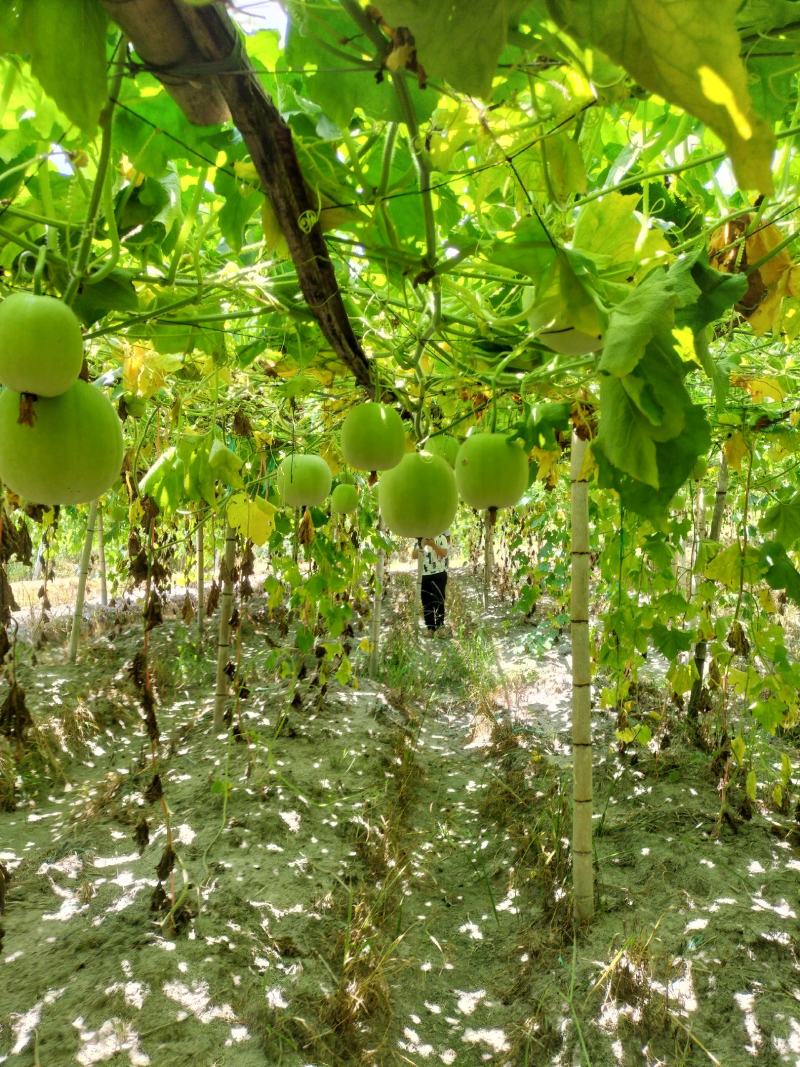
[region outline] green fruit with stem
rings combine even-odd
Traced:
[[[453,471],[445,460],[428,452],[406,454],[397,466],[385,472],[378,481],[378,502],[382,519],[389,530],[400,536],[419,538],[436,536],[444,532],[451,525],[458,506],[458,496]]]
[[[23,292],[16,292],[9,295],[0,306],[0,384],[19,393],[25,392],[44,397],[53,397],[63,394],[77,378],[83,364],[83,341],[79,322],[73,311],[64,303],[52,297]]]
[[[97,387],[77,379],[64,393],[56,397],[26,398],[11,390],[0,392],[0,480],[17,494],[34,503],[45,504],[74,504],[94,500],[110,488],[119,476],[123,454],[123,439],[120,421],[110,401]]]
[[[331,514],[345,514],[353,512],[357,509],[359,502],[359,496],[357,488],[353,484],[345,483],[340,483],[334,489],[331,495]]]
[[[481,509],[508,507],[514,506],[521,498],[528,486],[528,460],[525,452],[519,444],[510,440],[505,434],[484,432],[471,434],[461,445],[456,459],[455,476],[460,498],[471,507]]]
[[[444,459],[449,464],[451,468],[455,467],[456,458],[460,445],[459,441],[455,438],[451,436],[442,434],[429,437],[424,445],[424,449],[432,454]]]
[[[395,409],[387,405],[375,402],[368,402],[352,408],[344,420],[341,435],[341,449],[346,463],[357,469],[373,471],[390,469],[398,464],[405,454],[405,432],[401,418]]]
[[[332,475],[327,463],[319,455],[293,454],[284,459],[278,467],[276,480],[279,494],[283,504],[294,507],[306,507],[320,504],[330,494]]]

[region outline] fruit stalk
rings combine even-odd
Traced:
[[[591,675],[589,620],[589,586],[590,564],[588,506],[588,481],[583,471],[587,444],[573,430],[571,456],[571,623],[572,671],[573,810],[573,831],[572,835],[574,912],[576,923],[590,922],[594,911],[594,882],[592,836],[592,792]]]
[[[90,505],[84,542],[79,567],[79,574],[69,647],[68,660],[71,665],[76,662],[86,589],[92,546],[94,542],[95,529],[98,506],[96,499]]]

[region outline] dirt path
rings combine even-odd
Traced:
[[[734,833],[714,836],[717,799],[707,756],[679,745],[619,756],[608,719],[596,713],[596,837],[599,897],[596,924],[576,942],[569,923],[569,659],[567,642],[544,617],[524,625],[500,603],[484,618],[471,577],[456,573],[451,590],[452,641],[417,642],[410,575],[394,583],[385,629],[381,683],[306,692],[301,707],[291,706],[292,687],[262,672],[263,635],[249,629],[244,657],[253,692],[242,711],[247,744],[215,738],[208,724],[211,668],[191,653],[188,630],[177,620],[153,632],[155,668],[164,685],[160,717],[168,756],[161,770],[179,860],[172,890],[191,904],[187,925],[174,937],[150,908],[166,831],[158,811],[144,796],[153,774],[126,665],[139,643],[135,627],[100,634],[75,672],[63,671],[60,648],[47,645],[23,675],[40,729],[57,745],[77,746],[81,706],[97,714],[96,730],[86,721],[82,756],[66,764],[69,786],[54,785],[0,818],[0,860],[10,869],[0,991],[0,1062],[22,1067],[110,1064],[138,1067],[337,1067],[453,1064],[545,1067],[800,1064],[800,963],[796,946],[799,854],[758,816]],[[140,855],[133,828],[144,813],[151,836]]]

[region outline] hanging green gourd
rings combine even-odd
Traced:
[[[382,403],[368,402],[352,408],[344,420],[341,435],[341,449],[346,463],[357,469],[368,471],[387,470],[397,465],[405,454],[405,432],[401,418],[395,409]]]
[[[456,459],[460,445],[459,441],[455,438],[448,435],[441,434],[428,438],[424,446],[424,450],[442,458],[449,464],[451,468],[455,468]]]
[[[484,607],[488,609],[494,563],[493,556],[494,527],[498,508],[514,506],[520,500],[528,485],[529,472],[527,455],[520,445],[501,433],[484,432],[469,435],[458,450],[455,469],[455,478],[461,498],[470,506],[485,511],[484,524],[485,535],[484,548]]]
[[[342,515],[354,512],[358,508],[359,498],[358,490],[355,485],[346,483],[340,483],[333,490],[331,497],[331,513],[334,515]]]
[[[384,473],[378,481],[378,501],[382,519],[389,530],[400,536],[422,538],[439,536],[450,526],[457,510],[458,496],[453,472],[445,460],[428,452],[407,453],[397,466]]]
[[[276,477],[278,492],[283,504],[293,507],[307,507],[321,504],[331,491],[332,475],[327,463],[320,456],[305,454],[293,454],[283,459],[278,468]]]
[[[83,361],[83,341],[79,322],[73,311],[63,302],[52,297],[25,292],[16,292],[9,295],[0,305],[0,384],[19,393],[28,393],[44,397],[54,397],[63,394],[79,376]]]
[[[514,506],[520,500],[528,485],[528,461],[526,453],[519,444],[510,440],[505,434],[484,432],[473,434],[466,438],[458,450],[455,468],[455,477],[461,499],[470,506],[482,510]]]
[[[17,494],[34,503],[52,505],[65,505],[93,501],[108,489],[119,476],[123,455],[123,440],[120,420],[110,401],[97,387],[77,379],[64,393],[55,397],[27,397],[11,390],[0,392],[0,480]]]

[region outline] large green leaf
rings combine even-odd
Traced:
[[[489,97],[499,57],[505,46],[510,19],[525,5],[523,0],[385,0],[378,5],[386,21],[393,27],[407,27],[414,36],[419,61],[429,76],[445,80],[455,89],[482,97]]]
[[[659,484],[655,444],[653,440],[648,419],[643,415],[629,395],[621,381],[615,377],[607,376],[601,380],[600,395],[601,421],[597,443],[610,463],[620,471],[654,488],[658,488]]]
[[[674,320],[674,310],[678,302],[678,298],[670,283],[668,273],[661,271],[654,271],[618,305],[612,311],[599,367],[601,371],[621,377],[633,371],[642,357],[646,347],[656,333],[670,331]]]
[[[558,23],[581,41],[597,47],[625,68],[645,88],[664,97],[700,119],[721,137],[730,155],[739,184],[768,194],[772,190],[771,157],[775,141],[769,126],[754,111],[748,89],[746,69],[740,57],[741,44],[735,21],[739,0],[670,0],[661,3],[650,0],[550,0],[550,11]]]
[[[95,131],[101,110],[107,97],[106,16],[102,6],[95,0],[25,0],[20,4],[7,6],[0,28],[0,42],[29,57],[32,71],[43,87],[67,117],[89,135]]]
[[[602,439],[598,439],[593,447],[599,470],[599,484],[601,488],[613,488],[618,492],[625,508],[649,519],[658,520],[663,516],[672,498],[688,477],[698,456],[706,453],[710,445],[710,431],[702,407],[693,404],[685,413],[685,426],[680,434],[666,442],[654,443],[658,484],[657,490],[642,481],[638,481],[611,463],[605,453]]]
[[[759,549],[760,562],[762,567],[765,579],[771,588],[778,590],[782,589],[796,604],[800,604],[800,574],[792,562],[783,546],[773,541],[762,544]]]

